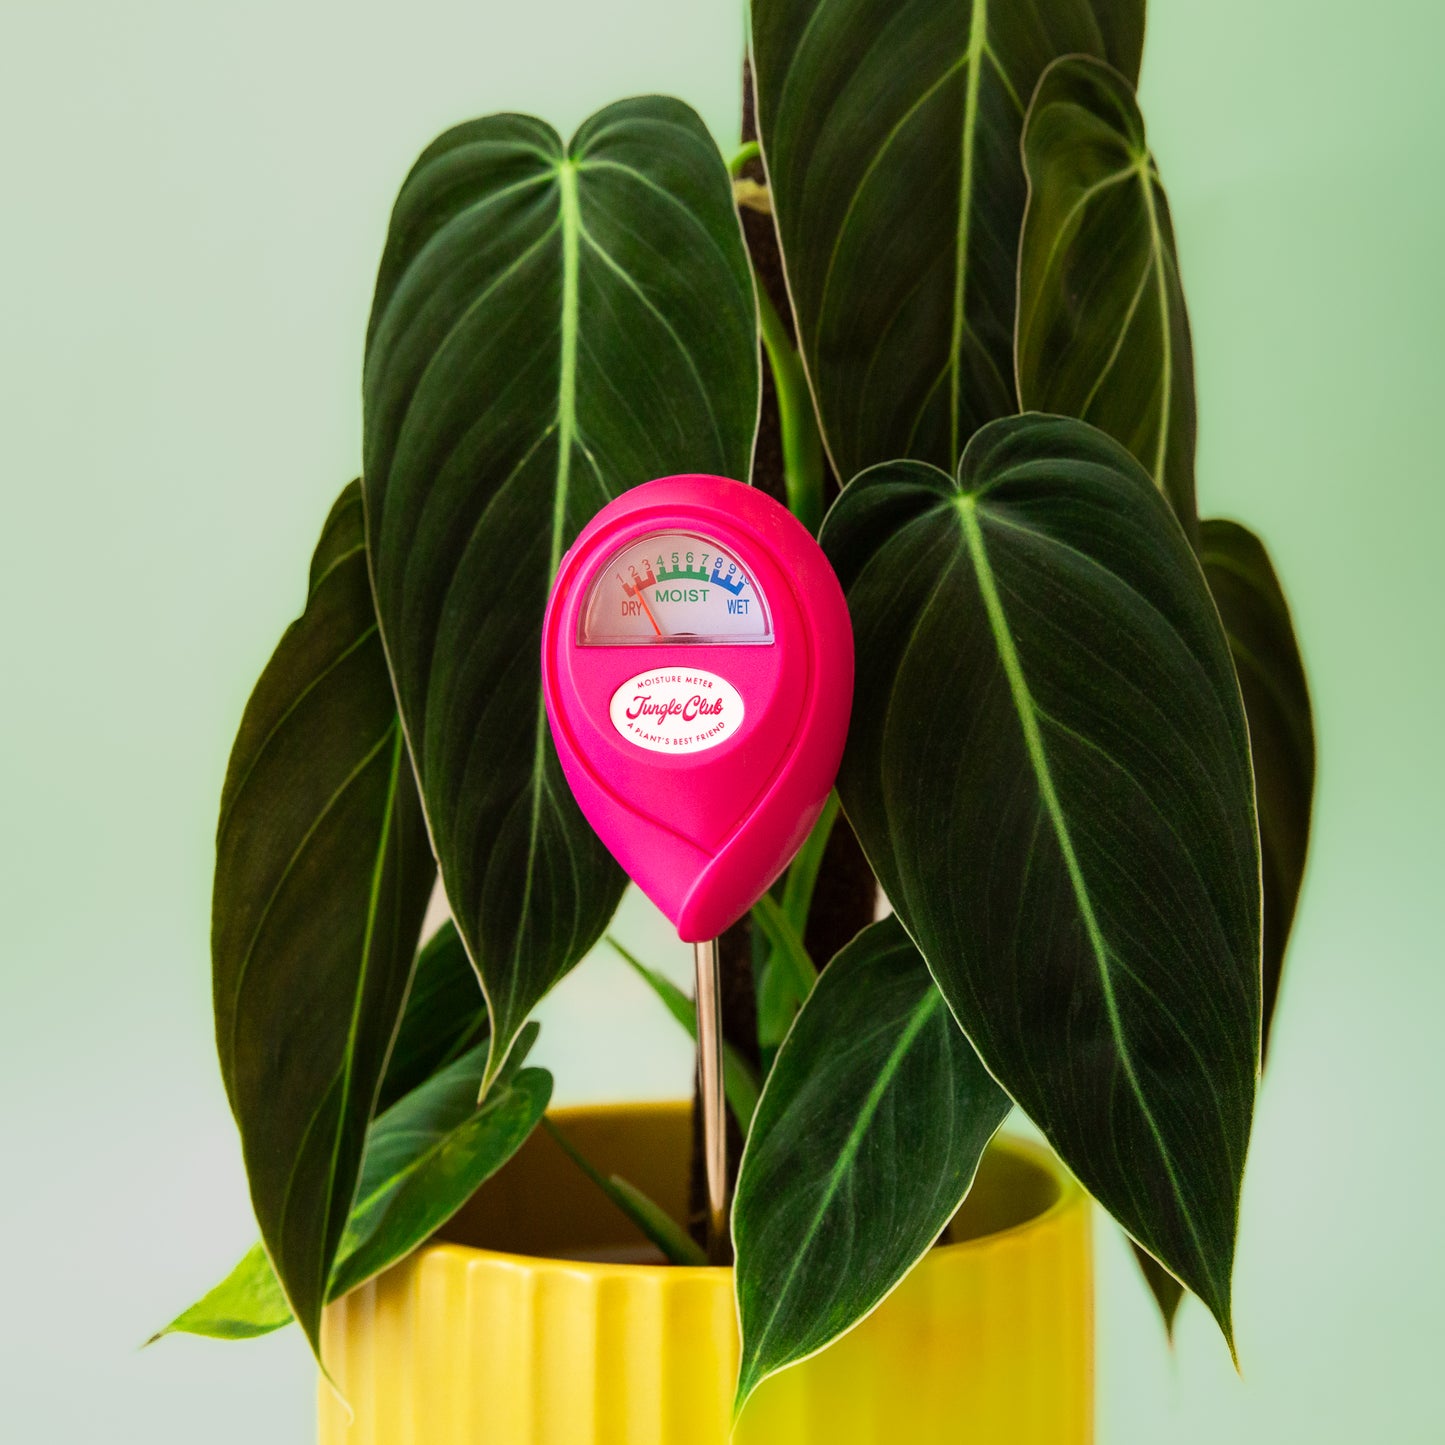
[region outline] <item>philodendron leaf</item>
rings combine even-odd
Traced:
[[[528,1041],[525,1035],[514,1049],[501,1078],[479,1107],[476,1098],[486,1058],[486,1045],[478,1045],[378,1118],[369,1132],[365,1168],[341,1252],[326,1298],[337,1299],[423,1244],[515,1152],[540,1119],[550,1096],[551,1076],[542,1069],[521,1069],[512,1076]],[[228,1277],[153,1338],[179,1332],[231,1339],[255,1337],[286,1325],[293,1317],[263,1248],[258,1244],[247,1253]]]
[[[485,1002],[476,975],[453,923],[448,919],[419,952],[403,1015],[390,1055],[377,1104],[378,1113],[384,1111],[448,1064],[486,1037],[489,1025]]]
[[[1260,873],[1248,740],[1229,648],[1197,561],[1163,497],[1124,447],[1081,421],[1030,415],[992,423],[969,443],[956,480],[920,462],[883,465],[853,480],[828,516],[821,538],[849,596],[858,667],[852,727],[838,786],[846,811],[889,897],[988,1069],[1037,1123],[1074,1173],[1127,1230],[1203,1299],[1230,1336],[1230,1289],[1239,1195],[1258,1070],[1260,1019]]]
[[[1263,885],[1263,1041],[1266,1054],[1283,963],[1305,865],[1311,818],[1315,754],[1310,697],[1287,602],[1263,543],[1243,526],[1230,520],[1208,519],[1201,524],[1201,563],[1225,627],[1241,687],[1251,742],[1261,842]],[[1135,1244],[1134,1251],[1170,1336],[1182,1295],[1182,1285]]]
[[[291,1306],[315,1348],[324,1292],[354,1195],[366,1132],[410,976],[416,943],[435,872],[373,612],[366,566],[360,488],[354,483],[343,491],[327,521],[314,557],[305,613],[287,630],[251,695],[232,752],[223,791],[212,912],[213,987],[217,1044],[224,1083],[238,1125],[257,1224]]]
[[[1031,103],[1022,146],[1030,188],[1020,250],[1016,361],[1021,406],[1083,418],[1120,440],[1149,471],[1192,538],[1197,534],[1194,473],[1196,429],[1192,346],[1169,208],[1130,83],[1107,65],[1080,55],[1056,61],[1043,75]]]
[[[1048,0],[1040,5],[991,0],[756,0],[752,7],[752,52],[759,130],[800,342],[835,470],[843,478],[872,463],[907,455],[952,468],[967,438],[982,422],[1015,411],[1012,352],[1017,249],[1026,194],[1019,147],[1026,105],[1042,70],[1057,56],[1077,52],[1098,55],[1135,78],[1142,48],[1144,0]]]
[[[1263,1022],[1266,1047],[1306,860],[1310,828],[1315,766],[1315,749],[1310,696],[1288,605],[1265,547],[1258,537],[1236,522],[1212,518],[1202,524],[1201,561],[1225,627],[1241,687],[1252,747],[1263,861]]]
[[[694,470],[746,477],[758,406],[758,354],[752,285],[726,168],[699,117],[681,102],[653,97],[620,102],[588,120],[566,147],[544,122],[519,115],[490,116],[446,132],[418,160],[396,202],[370,320],[364,380],[365,480],[372,565],[380,621],[451,910],[486,991],[494,1031],[490,1077],[535,1002],[597,939],[619,900],[625,877],[582,817],[560,772],[542,709],[539,676],[540,625],[551,578],[574,534],[610,497],[658,475]]]
[[[764,1090],[744,1155],[733,1212],[737,1300],[743,1340],[737,1409],[767,1376],[820,1350],[872,1312],[936,1240],[968,1193],[982,1152],[1009,1109],[1009,1100],[988,1074],[951,1015],[925,964],[896,917],[865,928],[822,972],[779,1053]]]

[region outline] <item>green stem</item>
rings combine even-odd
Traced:
[[[760,145],[756,140],[744,142],[728,163],[729,174],[734,178],[738,177],[746,165],[761,154]]]
[[[564,1153],[663,1254],[673,1265],[704,1266],[707,1262],[703,1251],[664,1210],[629,1182],[615,1175],[606,1177],[578,1150],[550,1118],[544,1115],[541,1123]]]
[[[788,969],[792,986],[800,1001],[807,998],[817,981],[817,969],[808,955],[801,936],[788,919],[779,902],[766,892],[752,907],[752,917],[762,930],[773,950],[777,961],[781,961]]]
[[[644,964],[612,935],[606,935],[606,941],[652,990],[695,1043],[697,1038],[697,1020],[694,1000],[664,975]],[[744,1134],[748,1131],[757,1104],[761,1086],[756,1071],[728,1040],[723,1041],[724,1088],[729,1104]]]
[[[826,848],[840,805],[835,791],[830,793],[817,822],[792,862],[786,874],[782,898],[782,910],[795,931],[801,938],[805,934],[815,886]]]
[[[762,281],[755,275],[761,335],[777,393],[785,488],[789,509],[815,536],[821,524],[823,512],[824,463],[822,445],[805,373],[798,353]]]

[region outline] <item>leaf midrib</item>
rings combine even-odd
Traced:
[[[547,576],[549,589],[560,563],[566,521],[572,453],[577,431],[575,402],[578,334],[578,278],[581,223],[577,189],[577,162],[569,156],[557,166],[563,271],[559,326],[559,367],[557,418],[557,458]],[[534,729],[534,749],[525,874],[519,913],[520,923],[513,946],[515,965],[523,948],[536,867],[538,833],[543,795],[547,725],[544,696],[539,688]],[[477,970],[493,1023],[481,1093],[484,1098],[504,1061],[512,1020],[499,1018],[483,970]]]
[[[1152,474],[1158,487],[1168,496],[1172,495],[1165,473],[1165,468],[1173,408],[1173,358],[1172,311],[1169,302],[1162,231],[1159,224],[1155,199],[1153,177],[1148,167],[1140,164],[1139,175],[1149,226],[1151,251],[1154,261],[1158,307],[1160,312],[1161,390],[1160,427]]]
[[[368,897],[365,926],[360,955],[361,965],[353,993],[352,1009],[343,1061],[340,1103],[336,1118],[331,1165],[328,1171],[326,1197],[322,1218],[325,1229],[333,1207],[341,1144],[345,1130],[347,1106],[350,1099],[357,1038],[361,1024],[361,1008],[371,968],[377,918],[380,911],[382,886],[388,857],[391,852],[391,835],[404,752],[404,742],[399,727],[395,732],[389,781]],[[322,1299],[332,1262],[325,1261],[320,1282]],[[378,1073],[368,1105],[372,1105],[382,1080]],[[359,1181],[360,1162],[358,1158],[357,1177]]]
[[[987,46],[988,26],[988,0],[973,0],[968,47],[965,60],[967,71],[962,142],[962,168],[955,238],[954,310],[950,347],[950,466],[955,465],[960,453],[959,432],[962,378],[961,355],[966,324],[967,276],[967,258],[972,210],[974,155],[982,63]]]
[[[832,1170],[813,1215],[794,1250],[792,1262],[785,1276],[775,1289],[773,1307],[749,1352],[751,1359],[739,1382],[738,1401],[740,1406],[770,1371],[761,1374],[753,1367],[770,1335],[807,1251],[811,1248],[823,1218],[838,1192],[861,1147],[862,1141],[917,1036],[943,1003],[941,992],[931,983],[925,997],[915,1006],[863,1104]]]

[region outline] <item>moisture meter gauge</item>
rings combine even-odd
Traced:
[[[853,683],[852,634],[841,587],[815,540],[782,505],[753,488],[715,476],[678,476],[639,485],[608,504],[590,521],[560,565],[543,626],[543,682],[548,718],[566,777],[583,812],[624,868],[690,943],[712,939],[749,909],[785,867],[816,821],[835,778],[847,730]]]
[[[583,530],[559,567],[543,624],[542,677],[547,715],[565,776],[584,815],[629,875],[695,947],[699,1051],[711,1259],[725,1264],[727,1255],[725,1126],[716,937],[750,908],[790,861],[822,811],[841,759],[850,714],[853,682],[852,632],[841,587],[816,541],[786,509],[762,492],[728,479],[695,475],[664,478],[635,487],[604,507]]]

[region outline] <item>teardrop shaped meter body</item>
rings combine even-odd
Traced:
[[[684,942],[711,939],[744,913],[786,866],[816,821],[836,776],[846,735],[853,687],[852,633],[841,587],[816,541],[788,511],[764,493],[726,478],[695,475],[664,478],[634,488],[605,506],[583,530],[559,567],[543,624],[542,671],[547,716],[566,778],[582,811],[625,870],[673,922]]]

